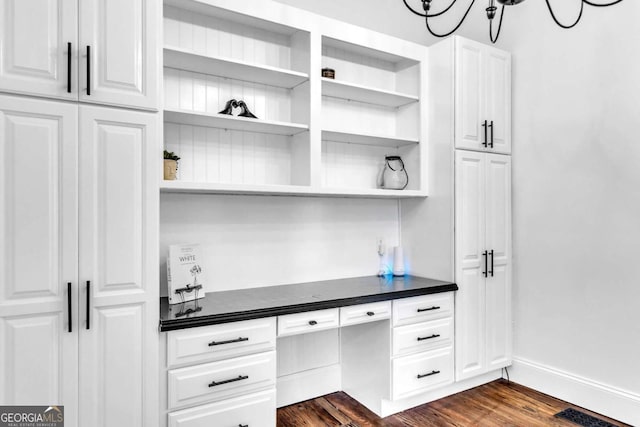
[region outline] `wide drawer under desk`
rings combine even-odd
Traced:
[[[266,318],[228,323],[168,332],[167,340],[168,367],[193,363],[218,360],[275,349],[276,343],[276,321],[275,317]]]
[[[168,371],[169,409],[173,409],[190,405],[223,399],[274,385],[276,377],[276,351],[270,351],[262,353],[171,370]]]

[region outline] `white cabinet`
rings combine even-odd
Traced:
[[[157,314],[158,310],[157,273],[153,262],[158,211],[156,176],[153,158],[157,122],[154,115],[47,101],[0,96],[0,147],[6,179],[2,181],[0,213],[2,242],[0,262],[4,285],[0,299],[0,367],[4,380],[0,396],[2,404],[61,404],[65,406],[66,425],[157,426]]]
[[[5,0],[0,3],[0,91],[31,94],[68,99],[77,99],[77,3],[69,0]]]
[[[157,107],[157,88],[160,69],[158,64],[159,56],[159,31],[161,2],[153,0],[81,0],[79,14],[81,71],[80,99],[87,102],[152,109]]]
[[[156,109],[159,71],[158,31],[161,3],[149,0],[84,0],[77,2],[66,0],[9,0],[0,2],[0,91],[123,106],[147,109]]]
[[[502,155],[456,150],[455,238],[456,282],[460,288],[456,295],[456,379],[461,380],[509,365],[511,361],[511,174],[511,157]]]
[[[2,174],[0,183],[0,307],[0,405],[64,405],[67,425],[77,426],[78,344],[78,285],[77,142],[77,106],[0,96],[0,154]]]
[[[461,38],[455,38],[455,148],[502,153],[511,153],[511,59],[509,53],[476,42]]]

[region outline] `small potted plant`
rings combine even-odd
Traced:
[[[164,149],[164,180],[176,180],[176,177],[178,165],[178,161],[181,158],[174,153],[175,152],[170,152]]]

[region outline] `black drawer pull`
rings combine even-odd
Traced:
[[[418,313],[423,312],[435,310],[437,310],[441,308],[440,306],[433,306],[429,308],[419,309],[417,309],[417,311]]]
[[[417,377],[419,379],[427,377],[438,374],[441,372],[439,371],[433,370],[432,372],[425,374],[418,374]]]
[[[249,425],[247,424],[239,424],[238,427],[249,427]]]
[[[307,323],[312,326],[317,325],[317,321],[313,320],[311,320]]]
[[[370,311],[369,310],[366,314],[369,316],[374,316],[375,314],[374,312]]]
[[[440,334],[432,334],[431,336],[423,337],[417,337],[417,341],[420,341],[427,340],[435,338],[440,337]]]
[[[91,300],[90,295],[91,282],[87,280],[86,285],[86,329],[89,330],[90,328],[90,317],[91,311],[90,304]]]
[[[214,346],[227,344],[240,342],[247,341],[250,339],[247,337],[238,337],[240,338],[230,340],[220,341],[213,341],[209,343],[208,342],[208,346]]]
[[[71,93],[72,89],[71,87],[72,85],[72,43],[68,41],[67,46],[67,93]]]
[[[86,67],[87,81],[86,93],[89,97],[91,94],[91,50],[90,46],[86,46],[86,50],[87,60]]]
[[[208,385],[209,387],[213,387],[225,384],[243,380],[247,379],[250,377],[241,375],[236,378],[234,378],[217,382],[213,381],[209,384]]]

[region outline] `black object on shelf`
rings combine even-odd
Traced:
[[[238,106],[238,101],[234,99],[232,99],[226,102],[225,108],[221,111],[218,113],[221,114],[232,115],[233,111],[233,108],[237,108]]]
[[[241,100],[237,102],[237,106],[241,108],[242,110],[240,114],[237,115],[241,117],[255,118],[259,118],[253,114],[248,108],[245,102]]]

